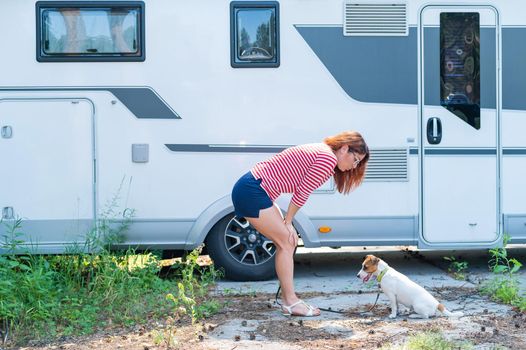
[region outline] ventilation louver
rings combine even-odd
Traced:
[[[371,2],[367,3],[363,2],[358,3],[354,2],[344,2],[344,22],[343,31],[345,36],[408,36],[407,13],[407,3]]]
[[[365,181],[408,181],[408,149],[372,149],[366,172]]]

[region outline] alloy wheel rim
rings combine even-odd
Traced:
[[[230,256],[239,263],[252,266],[255,266],[263,264],[272,259],[276,252],[276,248],[273,242],[260,233],[254,228],[244,219],[238,219],[237,217],[233,217],[228,223],[225,230],[224,237],[225,246]]]

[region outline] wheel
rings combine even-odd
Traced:
[[[276,248],[272,241],[268,239],[252,227],[244,218],[240,219],[236,218],[233,213],[228,215],[216,223],[208,235],[205,241],[210,256],[217,268],[223,268],[226,278],[237,281],[243,281],[266,280],[275,277],[275,258]]]

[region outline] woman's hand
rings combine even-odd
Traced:
[[[297,246],[298,242],[298,236],[297,232],[293,226],[291,222],[286,222],[288,221],[284,220],[284,223],[287,228],[289,232],[289,243],[295,247]]]

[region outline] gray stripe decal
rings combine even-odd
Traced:
[[[505,155],[526,155],[526,148],[515,148],[517,149],[511,148],[506,148],[502,150],[504,156]],[[412,155],[418,155],[419,153],[419,149],[415,148],[410,148],[409,153]],[[492,151],[490,151],[492,152],[487,154],[497,154]],[[430,153],[426,152],[426,154],[433,154],[435,153]]]
[[[431,149],[425,149],[425,154],[428,155],[497,155],[496,149],[445,149],[433,148]]]
[[[347,94],[355,100],[366,102],[406,104],[417,104],[417,27],[410,27],[408,37],[343,37],[341,26],[302,26],[296,25],[296,29]],[[486,108],[495,108],[496,104],[496,56],[492,53],[496,52],[495,28],[481,28],[481,41],[486,44],[481,45],[481,107]],[[424,59],[426,66],[435,68],[425,70],[425,103],[429,105],[440,105],[439,36],[439,28],[424,28],[424,35],[427,43],[435,42],[435,46],[427,46]],[[526,89],[526,69],[514,77],[513,84],[504,95],[504,107],[510,106],[506,99],[510,98],[516,106],[519,101],[522,109],[526,109],[526,99],[523,94]],[[517,43],[525,50],[513,55],[514,65],[521,67],[520,58],[526,56],[526,42],[521,39],[526,36],[526,28],[521,35],[513,36],[513,40],[503,40],[503,53]],[[503,75],[503,85],[507,86],[504,82],[509,76]],[[516,94],[511,99],[507,94]]]
[[[526,57],[526,40],[523,39],[526,37],[526,28],[502,28],[502,89],[503,109],[526,110],[526,69],[524,69],[524,57]]]
[[[515,149],[511,148],[513,149],[503,149],[503,154],[506,155],[526,155],[526,148],[519,148]]]
[[[151,87],[60,87],[44,88],[0,88],[0,91],[109,91],[118,99],[139,119],[182,119]]]
[[[347,37],[343,36],[341,26],[333,27],[322,27],[294,26],[300,34],[347,94],[357,101],[367,102],[417,104],[417,31],[415,27],[409,28],[409,35],[405,37],[361,37],[357,36]]]
[[[146,119],[182,119],[152,88],[108,88],[107,90],[114,94],[137,118]]]
[[[480,61],[481,75],[480,82],[481,94],[480,99],[482,108],[496,108],[496,59],[495,55],[496,49],[495,32],[495,28],[480,28],[481,45]],[[424,80],[425,84],[424,95],[424,101],[426,105],[440,105],[440,66],[439,62],[440,58],[440,28],[424,28],[424,41],[425,45],[424,60],[425,67],[424,72]],[[430,45],[430,43],[435,43],[435,45]]]
[[[282,146],[256,146],[220,145],[198,144],[164,144],[170,151],[177,152],[188,152],[211,153],[278,153],[285,149],[293,146],[294,145]],[[447,149],[433,148],[424,150],[426,155],[496,155],[496,149]],[[509,155],[526,155],[526,148],[522,149],[516,148],[518,149],[504,149],[502,154]],[[408,152],[412,155],[419,155],[419,148],[410,148]]]
[[[229,146],[227,145],[223,146],[219,146],[203,144],[166,144],[165,146],[170,150],[176,152],[214,152],[243,153],[278,153],[291,146]]]

